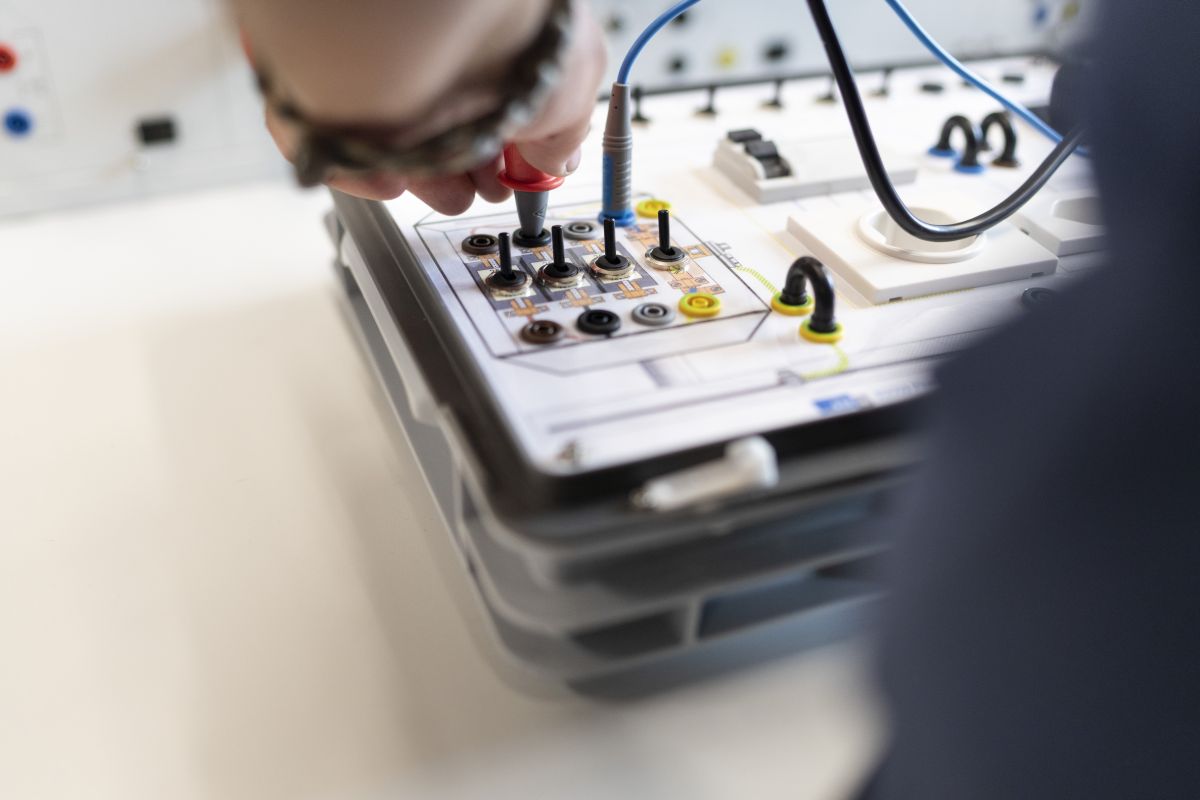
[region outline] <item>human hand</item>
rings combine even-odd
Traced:
[[[437,4],[394,3],[390,0],[359,0],[336,4],[315,0],[236,0],[252,56],[267,59],[274,79],[280,81],[310,121],[336,127],[411,128],[414,119],[430,136],[487,111],[485,88],[507,74],[513,59],[544,24],[548,0],[444,0]],[[580,164],[580,146],[587,133],[605,63],[604,41],[586,3],[578,2],[573,10],[571,39],[561,77],[536,118],[511,138],[521,153],[535,168],[561,177],[572,173]],[[464,173],[432,177],[385,173],[333,173],[327,182],[334,189],[369,199],[390,199],[408,191],[445,215],[464,213],[477,196],[498,203],[512,194],[497,179],[502,163],[499,156]],[[296,153],[300,134],[295,126],[268,108],[267,125],[281,152],[290,159]],[[502,38],[493,34],[499,29],[513,34]]]

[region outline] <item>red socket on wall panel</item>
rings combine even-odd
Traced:
[[[16,50],[8,44],[0,43],[0,73],[6,73],[11,72],[16,69],[19,59]]]

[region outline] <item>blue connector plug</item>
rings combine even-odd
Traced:
[[[600,222],[610,218],[617,225],[624,227],[634,224],[637,219],[632,207],[632,125],[630,109],[630,88],[627,84],[615,83],[612,87],[609,111],[603,137],[603,200]]]

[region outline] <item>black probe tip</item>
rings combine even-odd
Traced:
[[[659,210],[658,214],[659,232],[659,247],[665,252],[672,252],[673,248],[670,242],[670,214],[668,210],[664,208]]]
[[[659,241],[658,245],[651,250],[649,254],[652,258],[665,262],[673,262],[682,261],[685,257],[684,251],[671,245],[670,224],[670,211],[664,208],[658,211]]]
[[[551,229],[552,243],[553,263],[557,266],[561,266],[565,261],[564,233],[561,225],[554,225]]]

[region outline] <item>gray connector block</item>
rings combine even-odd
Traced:
[[[603,216],[614,219],[618,224],[628,224],[632,217],[632,140],[633,134],[631,117],[630,88],[627,84],[613,83],[608,115],[603,137],[604,179]]]
[[[521,234],[528,239],[536,239],[544,232],[548,203],[548,192],[529,192],[515,191],[515,198]]]

